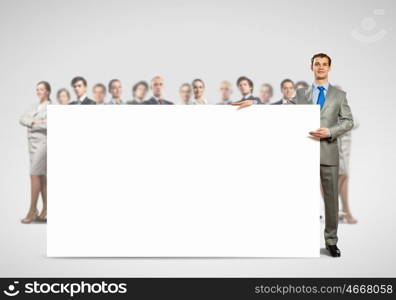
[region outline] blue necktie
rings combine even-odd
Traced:
[[[324,92],[325,88],[322,86],[318,86],[317,88],[319,89],[319,93],[317,101],[316,105],[317,104],[319,104],[321,109],[322,109],[325,101],[325,96]]]

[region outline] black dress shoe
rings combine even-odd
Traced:
[[[341,253],[339,249],[336,245],[326,245],[326,249],[329,251],[331,256],[334,257],[340,257],[341,255]]]

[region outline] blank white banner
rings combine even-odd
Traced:
[[[53,105],[48,108],[48,210],[47,255],[53,257],[285,257],[318,257],[320,248],[319,217],[319,142],[307,136],[309,131],[320,127],[319,107],[315,105],[289,106],[268,106],[260,105],[238,110],[234,107],[222,105],[185,106],[175,105],[79,106],[61,106]]]

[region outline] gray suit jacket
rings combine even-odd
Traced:
[[[353,117],[349,106],[347,100],[345,92],[331,85],[329,85],[324,105],[321,111],[320,127],[324,127],[329,128],[331,136],[330,138],[321,139],[320,144],[320,165],[339,165],[339,154],[337,142],[337,138],[353,128]],[[295,98],[296,104],[313,104],[313,95],[312,86],[310,87],[297,90]]]

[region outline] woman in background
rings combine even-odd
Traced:
[[[192,89],[190,84],[188,83],[184,83],[180,86],[179,90],[180,102],[180,104],[187,105],[192,104],[190,100],[191,99],[191,95]]]
[[[59,104],[64,105],[69,104],[71,98],[70,93],[66,88],[61,88],[63,89],[58,90],[57,95],[57,100]]]
[[[51,88],[49,83],[45,81],[40,81],[36,87],[36,93],[40,103],[35,104],[32,108],[20,118],[20,124],[28,128],[28,140],[30,159],[31,198],[30,207],[26,217],[21,220],[21,222],[27,224],[33,221],[46,221],[47,215],[47,180],[46,176],[47,162],[46,163],[47,155],[47,106],[50,102],[50,98]],[[43,203],[42,210],[39,215],[37,207],[38,198],[41,193]]]

